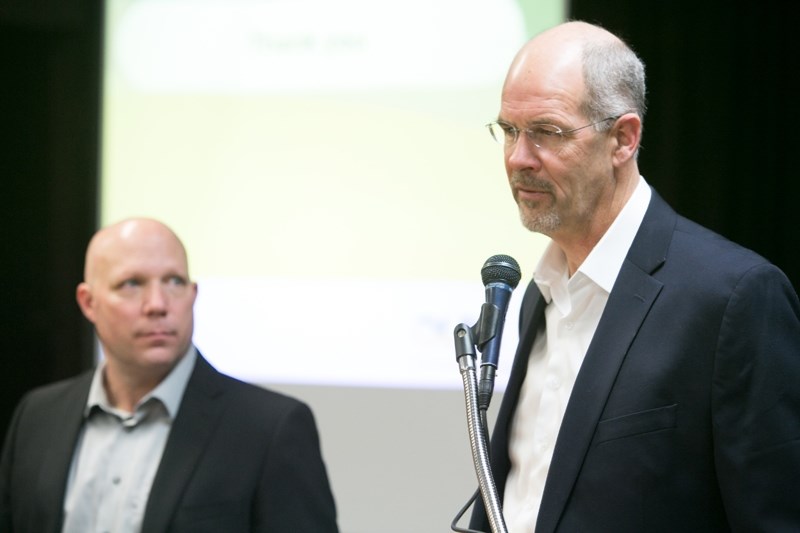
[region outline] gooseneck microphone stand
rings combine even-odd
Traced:
[[[486,410],[479,408],[478,389],[476,366],[476,347],[473,336],[474,329],[462,323],[455,327],[454,335],[457,362],[458,362],[464,389],[468,429],[473,461],[479,484],[479,488],[492,532],[497,533],[506,533],[507,529],[503,517],[497,489],[493,477],[489,460],[486,420]]]
[[[502,510],[489,459],[487,411],[491,402],[505,318],[511,294],[521,278],[520,268],[516,260],[507,255],[499,254],[488,258],[481,270],[481,275],[486,291],[486,302],[482,305],[478,322],[472,327],[462,323],[456,326],[454,333],[456,356],[462,378],[466,404],[468,429],[473,461],[479,484],[479,489],[450,525],[453,530],[465,533],[481,533],[459,528],[455,524],[480,493],[492,533],[506,533],[507,529],[502,514]],[[482,354],[480,384],[476,373],[476,348]]]

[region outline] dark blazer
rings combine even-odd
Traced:
[[[800,531],[800,303],[785,274],[761,257],[677,215],[654,191],[647,213],[624,262],[576,380],[556,442],[535,532],[625,532]],[[545,301],[532,281],[524,295],[520,317],[520,341],[492,435],[491,458],[495,480],[501,499],[509,470],[508,437],[537,327],[544,319]],[[472,528],[489,531],[484,509],[479,500],[473,512]]]
[[[300,401],[224,376],[199,355],[176,416],[151,489],[143,521],[142,532],[230,533],[243,532],[337,532],[335,506],[321,454],[316,426],[310,409]],[[67,478],[92,378],[91,372],[72,379],[47,386],[28,393],[16,410],[7,437],[0,466],[0,532],[31,533],[60,533]]]

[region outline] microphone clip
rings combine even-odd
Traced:
[[[478,350],[482,352],[484,347],[489,341],[497,336],[501,320],[501,313],[499,308],[493,304],[486,302],[482,304],[480,314],[477,322],[471,328]]]
[[[475,350],[482,351],[486,344],[497,335],[499,327],[500,315],[500,310],[496,305],[488,303],[483,303],[481,309],[479,317],[476,323],[472,326],[462,323],[457,325],[454,332],[456,359],[458,360],[463,356],[469,356],[475,359],[477,355]]]

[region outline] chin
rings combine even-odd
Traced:
[[[560,218],[556,213],[551,211],[545,213],[533,212],[520,205],[520,218],[524,227],[530,231],[545,234],[550,234],[559,228],[561,224]]]
[[[174,347],[158,347],[147,350],[143,356],[144,363],[151,366],[171,366],[178,362],[187,350],[178,350]]]

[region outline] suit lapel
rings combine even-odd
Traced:
[[[663,263],[676,221],[676,215],[654,191],[650,205],[641,226],[624,262],[577,377],[560,429],[546,483],[536,528],[537,533],[554,531],[568,501],[618,372],[633,341],[662,287],[660,282],[651,277],[651,273]]]
[[[177,415],[173,423],[149,496],[141,531],[156,533],[166,531],[172,519],[184,490],[201,455],[216,426],[216,419],[221,415],[223,403],[218,398],[224,392],[215,378],[219,375],[199,353],[195,367],[188,383]]]
[[[53,407],[51,420],[43,422],[43,426],[49,428],[53,438],[49,441],[47,450],[42,454],[41,478],[35,481],[41,486],[37,492],[43,500],[40,508],[45,509],[49,512],[47,531],[60,531],[62,526],[64,503],[68,478],[77,441],[83,422],[83,415],[93,374],[89,372],[79,377],[61,402]]]

